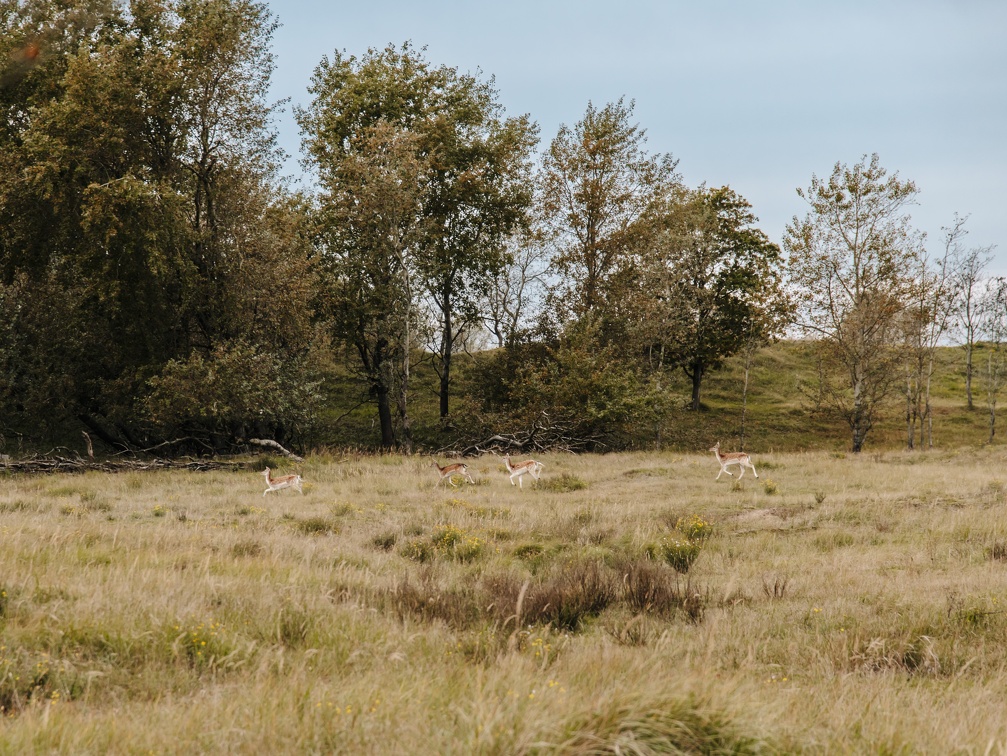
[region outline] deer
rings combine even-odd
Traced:
[[[757,479],[759,477],[748,453],[740,452],[731,452],[720,454],[720,441],[708,450],[713,452],[721,466],[721,468],[715,480],[719,480],[720,476],[725,472],[730,476],[734,476],[727,468],[732,465],[736,465],[741,469],[738,477],[739,481],[743,477],[746,467],[750,468]]]
[[[541,471],[544,466],[542,463],[531,459],[514,464],[511,463],[510,456],[506,455],[503,460],[507,469],[510,474],[510,483],[515,486],[515,478],[517,479],[519,488],[523,488],[523,475],[530,474],[537,483]]]
[[[289,487],[293,487],[303,495],[304,493],[302,488],[303,478],[298,474],[286,475],[275,478],[272,477],[270,468],[266,467],[262,474],[266,479],[267,487],[263,494],[263,498],[271,491],[277,491]]]
[[[471,484],[475,484],[468,471],[468,465],[464,463],[454,463],[441,467],[435,459],[433,459],[432,464],[438,471],[440,477],[435,486],[439,486],[442,481],[447,477],[449,484],[453,487],[457,487],[452,478],[456,475],[461,475]]]

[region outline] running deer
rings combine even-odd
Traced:
[[[510,475],[510,481],[513,486],[516,477],[517,479],[519,488],[523,488],[523,476],[528,473],[537,481],[544,465],[537,461],[529,459],[512,465],[509,455],[504,457],[504,462]]]
[[[263,498],[271,491],[275,491],[290,487],[296,488],[303,496],[302,484],[303,480],[299,474],[286,475],[275,478],[272,477],[270,468],[266,467],[262,473],[267,483],[267,487],[263,494]]]
[[[435,486],[439,486],[446,477],[452,487],[457,487],[451,478],[455,475],[461,475],[470,483],[474,485],[474,481],[469,474],[467,464],[461,463],[454,463],[441,467],[436,460],[432,460],[433,466],[437,468],[440,478]]]
[[[743,477],[746,467],[751,469],[756,478],[759,477],[748,453],[740,452],[732,452],[720,454],[720,442],[718,441],[709,451],[713,451],[721,467],[716,478],[717,481],[724,472],[733,477],[733,474],[727,468],[732,465],[738,465],[740,472],[738,477],[739,481]]]

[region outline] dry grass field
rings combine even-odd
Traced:
[[[428,457],[314,457],[304,464],[305,495],[288,490],[262,496],[263,478],[255,472],[165,473],[7,478],[0,497],[0,706],[0,750],[4,753],[408,753],[412,754],[631,753],[1003,753],[1007,745],[1007,473],[1001,451],[863,454],[797,453],[753,455],[760,478],[720,479],[713,454],[545,455],[541,482],[512,488],[497,457],[470,462],[475,485],[439,485]]]

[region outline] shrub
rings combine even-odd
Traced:
[[[443,525],[433,535],[433,545],[436,553],[454,561],[466,562],[471,561],[481,556],[485,545],[483,540],[475,536],[470,535],[453,525]]]
[[[547,580],[530,588],[525,599],[523,616],[528,623],[549,623],[557,628],[575,632],[581,630],[585,620],[598,615],[617,598],[617,584],[613,573],[604,570],[597,561],[563,566],[551,574]]]
[[[396,543],[398,539],[398,535],[392,531],[374,536],[371,540],[371,543],[374,547],[384,551],[390,551]]]
[[[539,481],[538,485],[544,490],[562,493],[576,491],[585,489],[589,486],[585,481],[569,473],[562,473],[561,475],[548,478]]]
[[[404,558],[423,563],[431,560],[434,555],[434,546],[427,539],[419,538],[411,538],[400,548],[399,553]]]
[[[632,610],[637,613],[645,613],[670,614],[680,605],[675,576],[669,573],[667,568],[649,561],[634,561],[624,565],[620,570],[623,576],[622,585],[623,598]]]
[[[666,536],[661,539],[659,546],[661,558],[681,574],[688,573],[692,565],[698,557],[702,548],[701,543],[671,536]]]
[[[703,543],[709,538],[713,530],[713,525],[698,515],[694,514],[687,517],[682,517],[677,521],[675,526],[677,530],[685,536],[688,540]]]
[[[304,520],[296,522],[296,528],[302,533],[308,535],[326,535],[330,533],[338,533],[339,529],[333,522],[321,517],[311,517]]]
[[[745,755],[772,752],[777,750],[757,738],[745,735],[730,718],[691,695],[683,699],[663,699],[650,701],[610,699],[586,714],[581,714],[568,721],[557,742],[542,743],[543,750],[565,753],[597,753],[680,754],[689,753]]]
[[[262,547],[259,543],[252,541],[241,541],[233,545],[231,549],[231,555],[237,558],[246,557],[255,557],[260,555],[263,551]]]

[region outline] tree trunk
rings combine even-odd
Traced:
[[[973,347],[971,334],[967,337],[966,352],[966,384],[967,406],[969,410],[973,410],[973,398],[971,384],[972,384],[973,364]]]
[[[850,423],[852,434],[852,449],[853,453],[859,453],[862,449],[866,434],[863,401],[863,379],[860,374],[860,369],[859,365],[855,372],[856,376],[853,388],[853,404],[852,415],[850,419]]]
[[[912,417],[912,372],[906,367],[905,374],[905,448],[912,452],[913,439],[916,437],[916,430],[913,426]]]
[[[855,424],[852,430],[852,453],[861,453],[866,434],[861,426]]]
[[[408,388],[410,373],[410,357],[408,351],[408,338],[406,352],[404,357],[402,374],[400,378],[399,390],[397,394],[397,400],[399,420],[401,431],[401,449],[408,454],[412,454],[413,446],[411,427],[411,421],[408,411]]]
[[[445,287],[441,304],[443,318],[442,351],[442,364],[440,374],[440,390],[439,401],[440,416],[442,420],[448,417],[449,413],[450,372],[453,348],[453,334],[451,314],[451,292],[449,287]]]
[[[745,350],[745,362],[744,379],[742,397],[742,411],[740,429],[740,444],[739,451],[744,451],[745,437],[745,428],[747,412],[747,396],[749,384],[750,369],[754,359],[755,350],[750,341]]]
[[[704,367],[702,363],[698,361],[693,363],[692,367],[692,371],[689,375],[692,380],[692,394],[691,409],[697,412],[700,408],[700,398],[701,384],[704,372]]]
[[[384,448],[393,448],[396,444],[390,402],[390,394],[388,386],[384,383],[380,383],[374,387],[377,397],[379,421],[381,433],[381,446]]]

